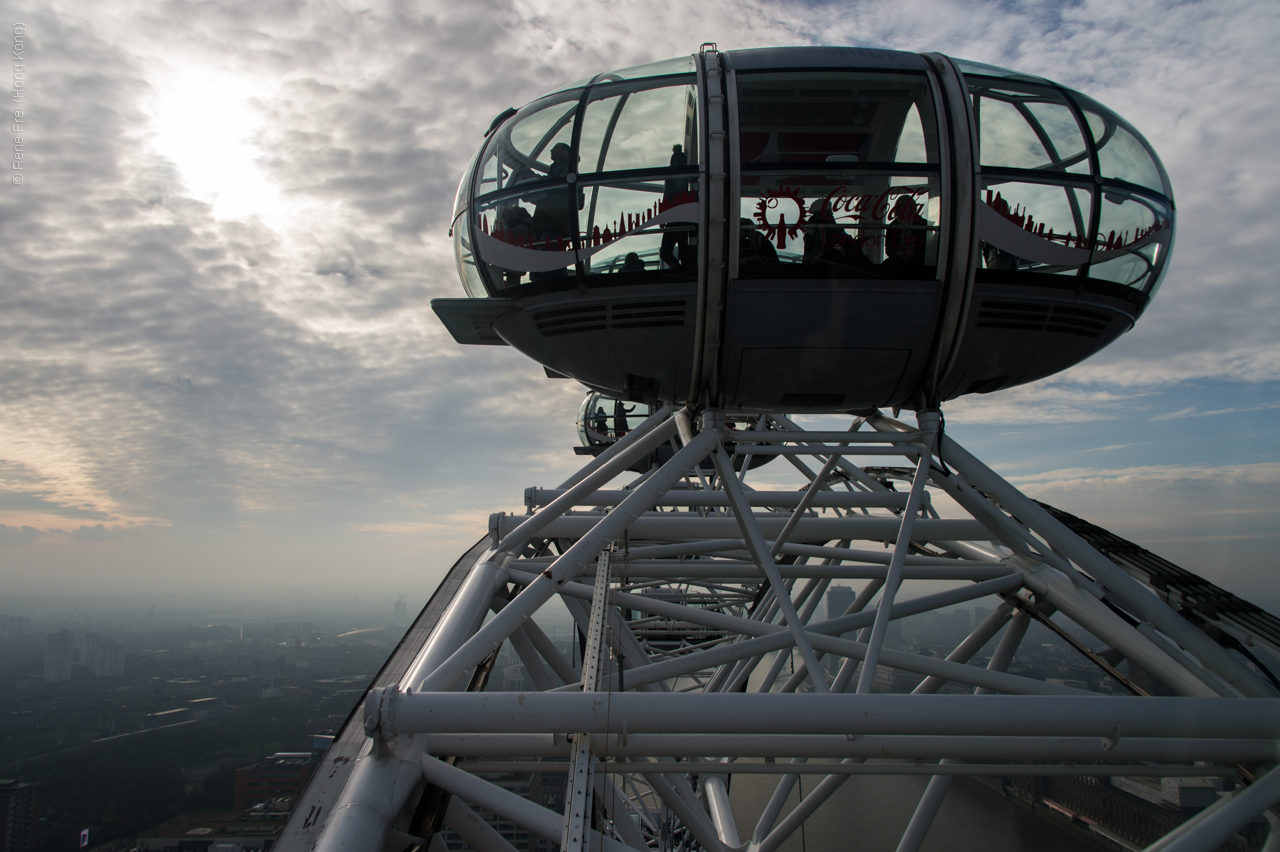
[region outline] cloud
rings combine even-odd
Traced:
[[[993,394],[962,397],[947,404],[946,413],[949,422],[955,424],[1024,424],[1079,423],[1114,419],[1133,405],[1133,395],[1118,392],[1112,388],[1083,385],[1067,381],[1050,379]]]
[[[1137,543],[1269,610],[1280,613],[1280,598],[1273,579],[1274,550],[1280,537],[1280,506],[1275,497],[1280,491],[1280,462],[1213,466],[1201,464],[1064,468],[1008,478],[1027,495],[1087,519]]]
[[[1244,407],[1233,407],[1204,411],[1198,411],[1196,406],[1187,407],[1180,410],[1155,416],[1150,420],[1155,421],[1212,416],[1227,414],[1247,413],[1272,410],[1280,408],[1280,403],[1267,403],[1259,405]]]
[[[441,517],[478,536],[492,507],[516,503],[525,484],[556,484],[582,461],[571,453],[580,386],[544,379],[540,368],[509,348],[457,346],[429,311],[430,298],[461,295],[447,235],[456,183],[494,115],[576,78],[694,51],[704,38],[724,49],[823,42],[941,51],[1046,75],[1097,96],[1136,123],[1159,149],[1174,178],[1181,218],[1172,272],[1137,328],[1100,356],[1047,383],[948,405],[953,423],[1106,423],[1146,388],[1198,378],[1262,381],[1280,376],[1272,248],[1279,177],[1269,161],[1280,93],[1270,57],[1279,15],[1274,4],[1039,3],[908,0],[894,4],[532,2],[304,4],[273,2],[78,4],[55,0],[28,14],[32,93],[27,182],[0,194],[0,488],[23,504],[5,514],[4,539],[43,554],[33,535],[85,547],[118,543],[69,540],[135,529],[169,558],[170,535],[272,529],[291,541],[318,539],[333,529],[428,541]],[[204,134],[233,143],[271,192],[260,215],[229,214],[212,184],[163,135],[175,92],[194,92]],[[200,98],[191,81],[207,80],[244,102]]]

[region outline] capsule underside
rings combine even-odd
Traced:
[[[849,48],[777,48],[702,54],[611,73],[553,93],[496,122],[459,188],[452,231],[460,273],[471,299],[434,300],[433,308],[461,343],[508,343],[556,372],[629,399],[706,403],[732,410],[814,412],[931,405],[968,393],[986,393],[1051,375],[1086,358],[1132,327],[1158,286],[1172,245],[1174,211],[1168,179],[1156,155],[1137,131],[1097,102],[1044,80],[942,56]]]

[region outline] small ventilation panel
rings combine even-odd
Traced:
[[[611,305],[610,323],[612,328],[646,328],[683,326],[685,319],[685,303],[682,299],[672,301],[640,302]]]
[[[577,332],[603,330],[607,329],[606,307],[602,305],[588,305],[548,310],[535,313],[533,317],[536,327],[546,336],[555,336]]]
[[[1110,327],[1111,317],[1104,313],[1072,306],[1056,305],[1040,302],[1001,300],[982,300],[976,323],[977,328],[986,328],[1061,333],[1093,339],[1101,336]]]
[[[1073,307],[1059,305],[1054,307],[1046,330],[1054,332],[1065,333],[1090,338],[1098,338],[1110,327],[1111,319],[1108,315],[1095,311]]]
[[[546,336],[554,336],[578,332],[618,329],[637,329],[684,326],[686,319],[686,304],[684,300],[666,300],[668,301],[630,302],[608,305],[587,305],[552,309],[538,312],[532,315],[537,329]]]

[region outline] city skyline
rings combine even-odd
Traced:
[[[422,600],[451,563],[486,530],[490,511],[521,512],[524,486],[554,486],[580,464],[572,452],[580,386],[546,379],[540,367],[508,348],[459,348],[429,311],[429,298],[461,295],[446,234],[454,187],[494,114],[594,72],[692,52],[704,38],[726,49],[793,43],[853,44],[940,52],[1044,75],[1092,95],[1132,120],[1160,153],[1172,177],[1181,222],[1170,273],[1138,327],[1101,355],[1044,383],[945,405],[950,433],[1030,495],[1115,530],[1275,613],[1280,601],[1265,562],[1276,537],[1280,462],[1269,438],[1280,404],[1280,355],[1270,261],[1276,171],[1268,156],[1278,84],[1263,70],[1280,16],[1269,4],[944,3],[856,4],[550,4],[314,6],[226,3],[213,6],[7,3],[9,23],[22,22],[25,110],[23,183],[6,182],[0,219],[9,249],[0,261],[4,393],[0,405],[0,612],[6,595],[284,593],[301,587],[323,598],[359,584],[374,598],[386,587]]]

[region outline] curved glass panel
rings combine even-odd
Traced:
[[[651,415],[651,407],[643,403],[630,403],[615,397],[596,392],[587,395],[580,408],[577,424],[580,442],[584,446],[598,446],[613,443]]]
[[[774,172],[744,176],[740,208],[739,278],[929,278],[935,274],[941,206],[938,176],[892,176],[882,173],[851,172],[836,175]]]
[[[1109,187],[1103,192],[1099,221],[1099,230],[1094,245],[1089,272],[1090,277],[1150,291],[1154,288],[1162,272],[1172,242],[1173,212],[1165,202],[1145,195]]]
[[[937,124],[926,76],[912,73],[819,71],[742,73],[738,74],[740,177],[738,278],[932,278],[936,273],[941,205]],[[905,174],[888,170],[890,163],[912,164]],[[881,170],[862,168],[862,164],[879,164]]]
[[[599,75],[593,82],[598,83],[619,80],[629,80],[662,76],[695,73],[696,69],[695,58],[692,54],[680,57],[612,71]]]
[[[476,202],[474,223],[478,262],[483,264],[492,287],[498,292],[527,283],[574,275],[577,258],[574,242],[577,231],[577,212],[583,195],[567,183],[549,183],[544,181],[518,194],[491,195]]]
[[[938,162],[936,119],[926,77],[915,73],[835,72],[755,72],[738,74],[739,149],[743,165],[773,163]]]
[[[582,217],[583,233],[579,255],[586,275],[607,275],[611,283],[640,283],[647,280],[695,280],[697,276],[698,242],[697,225],[699,214],[696,191],[696,179],[655,177],[649,180],[601,181],[583,188],[586,201]]]
[[[1073,111],[1063,97],[1053,88],[978,78],[967,78],[979,131],[981,165],[986,166],[1043,170],[1087,174],[1091,171],[1085,138]]]
[[[633,86],[615,86],[594,88],[583,119],[580,147],[581,170],[585,173],[673,167],[695,165],[698,148],[696,87],[691,80],[679,85],[640,89]]]
[[[526,182],[546,178],[562,178],[576,169],[569,152],[578,101],[577,94],[563,94],[525,107],[492,135],[482,157],[475,191],[478,196]]]
[[[1097,149],[1100,172],[1104,178],[1114,178],[1151,189],[1172,198],[1171,187],[1162,165],[1152,149],[1134,128],[1110,110],[1088,97],[1072,91],[1071,96],[1077,101],[1085,115]]]
[[[482,147],[471,158],[456,191],[452,215],[455,221],[468,202],[470,191],[471,182],[475,168],[483,149]]]
[[[478,269],[472,246],[469,224],[465,213],[455,218],[452,229],[455,257],[461,279],[470,298],[487,298],[488,294]]]
[[[997,66],[959,58],[951,57],[964,75],[978,75],[1030,82],[1048,83],[1045,79]]]
[[[984,176],[978,225],[982,251],[982,268],[1010,271],[1030,271],[1045,274],[1076,274],[1092,258],[1088,233],[1092,210],[1092,191],[1089,187],[1024,181]]]

